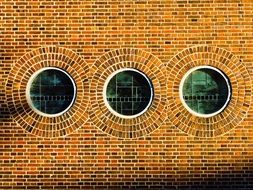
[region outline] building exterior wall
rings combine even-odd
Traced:
[[[44,0],[40,1],[24,0],[0,0],[0,7],[0,170],[0,189],[214,189],[253,189],[253,111],[252,107],[253,45],[253,0],[248,0],[119,0],[89,0],[85,1],[71,0]],[[228,106],[222,113],[210,118],[202,118],[191,115],[181,104],[178,91],[180,80],[192,66],[209,65],[219,68],[229,77],[232,89],[232,97]],[[153,103],[147,113],[133,119],[119,119],[109,112],[103,103],[102,86],[106,79],[112,72],[125,67],[133,67],[145,72],[153,82],[155,95]],[[26,101],[25,92],[26,84],[33,72],[47,66],[53,66],[63,68],[73,76],[78,89],[76,103],[68,114],[54,118],[42,117],[31,111]]]

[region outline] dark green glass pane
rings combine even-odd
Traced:
[[[136,71],[128,70],[117,73],[114,77],[113,75],[112,79],[109,82],[106,91],[106,97],[108,102],[112,109],[116,111],[117,113],[128,116],[135,115],[141,112],[145,109],[146,109],[149,104],[152,94],[152,89],[151,84],[143,75]]]
[[[183,97],[187,105],[194,111],[201,114],[210,114],[219,111],[223,107],[227,100],[229,89],[227,82],[223,76],[218,72],[212,69],[207,68],[203,68],[194,71],[188,76],[184,82],[183,87]]]
[[[61,112],[67,109],[70,105],[71,104],[74,97],[74,88],[72,80],[69,77],[66,73],[57,69],[48,69],[43,71],[36,76],[32,82],[30,89],[30,95],[32,103],[33,106],[40,111],[47,114],[56,114]]]

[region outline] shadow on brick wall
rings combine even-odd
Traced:
[[[133,178],[125,180],[123,175],[122,178],[110,178],[110,174],[105,176],[104,180],[101,180],[101,178],[95,175],[92,175],[93,178],[80,179],[76,179],[76,183],[73,179],[68,178],[68,174],[64,179],[60,180],[58,175],[53,176],[49,179],[43,179],[43,175],[18,175],[17,178],[19,179],[13,179],[14,186],[4,186],[0,187],[4,189],[20,189],[24,188],[29,189],[63,189],[61,190],[70,189],[113,189],[118,190],[123,189],[139,189],[143,190],[148,189],[155,189],[162,190],[160,189],[175,190],[215,190],[213,189],[222,190],[249,190],[253,189],[253,171],[228,171],[215,174],[195,174],[194,176],[189,174],[182,174],[176,177],[170,176],[161,175],[145,177],[141,178]],[[3,175],[0,175],[1,176],[3,184],[5,180]],[[21,183],[16,183],[15,180],[20,181],[24,181]]]
[[[10,113],[6,104],[0,103],[0,122],[6,122],[11,121],[9,120],[13,118],[12,117]]]

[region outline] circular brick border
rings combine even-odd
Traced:
[[[8,78],[6,85],[6,92],[8,107],[14,119],[22,128],[31,133],[38,136],[51,138],[54,137],[65,136],[71,133],[87,121],[88,117],[87,110],[89,103],[89,84],[88,80],[89,74],[89,68],[85,61],[78,55],[72,51],[61,47],[51,46],[39,48],[27,53],[18,60],[10,72]],[[76,98],[74,103],[68,111],[57,117],[49,117],[43,116],[35,112],[28,104],[26,96],[26,90],[27,84],[31,76],[37,71],[46,67],[56,67],[64,70],[72,77],[76,84]]]
[[[195,46],[184,50],[173,57],[167,65],[167,69],[169,72],[167,84],[168,89],[167,94],[168,116],[172,123],[180,129],[190,135],[201,137],[211,137],[221,135],[238,125],[246,116],[251,102],[251,96],[252,90],[251,79],[246,67],[241,62],[237,57],[227,50],[221,48],[209,46]],[[222,71],[228,78],[230,80],[232,92],[230,101],[225,109],[220,113],[214,116],[206,118],[196,116],[189,112],[183,105],[180,99],[179,90],[180,83],[184,75],[192,68],[198,66],[212,66]]]
[[[119,138],[134,138],[141,137],[150,133],[160,126],[167,116],[166,107],[166,68],[158,58],[148,52],[137,49],[128,49],[119,49],[108,52],[102,56],[96,61],[91,69],[92,73],[90,92],[91,100],[91,104],[90,117],[94,125],[106,133]],[[103,98],[103,88],[107,78],[114,72],[124,68],[131,68],[139,70],[147,76],[153,84],[154,92],[153,101],[148,110],[140,116],[133,118],[124,118],[114,115],[107,107]]]

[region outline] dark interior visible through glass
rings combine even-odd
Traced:
[[[31,84],[30,89],[30,98],[33,106],[38,110],[46,114],[57,114],[62,112],[66,110],[71,104],[75,95],[75,88],[73,83],[69,76],[64,72],[58,69],[51,68],[42,71],[34,78]]]
[[[196,70],[189,74],[184,82],[183,87],[183,98],[186,104],[194,111],[200,114],[210,114],[214,113],[218,111],[225,105],[229,95],[229,87],[224,77],[220,73],[213,69],[207,68],[201,68]]]
[[[152,88],[150,81],[140,73],[136,71],[132,70],[123,70],[112,77],[107,86],[106,91],[106,98],[111,108],[118,113],[126,116],[130,116],[138,114],[145,110],[149,104],[152,98],[153,93]]]

